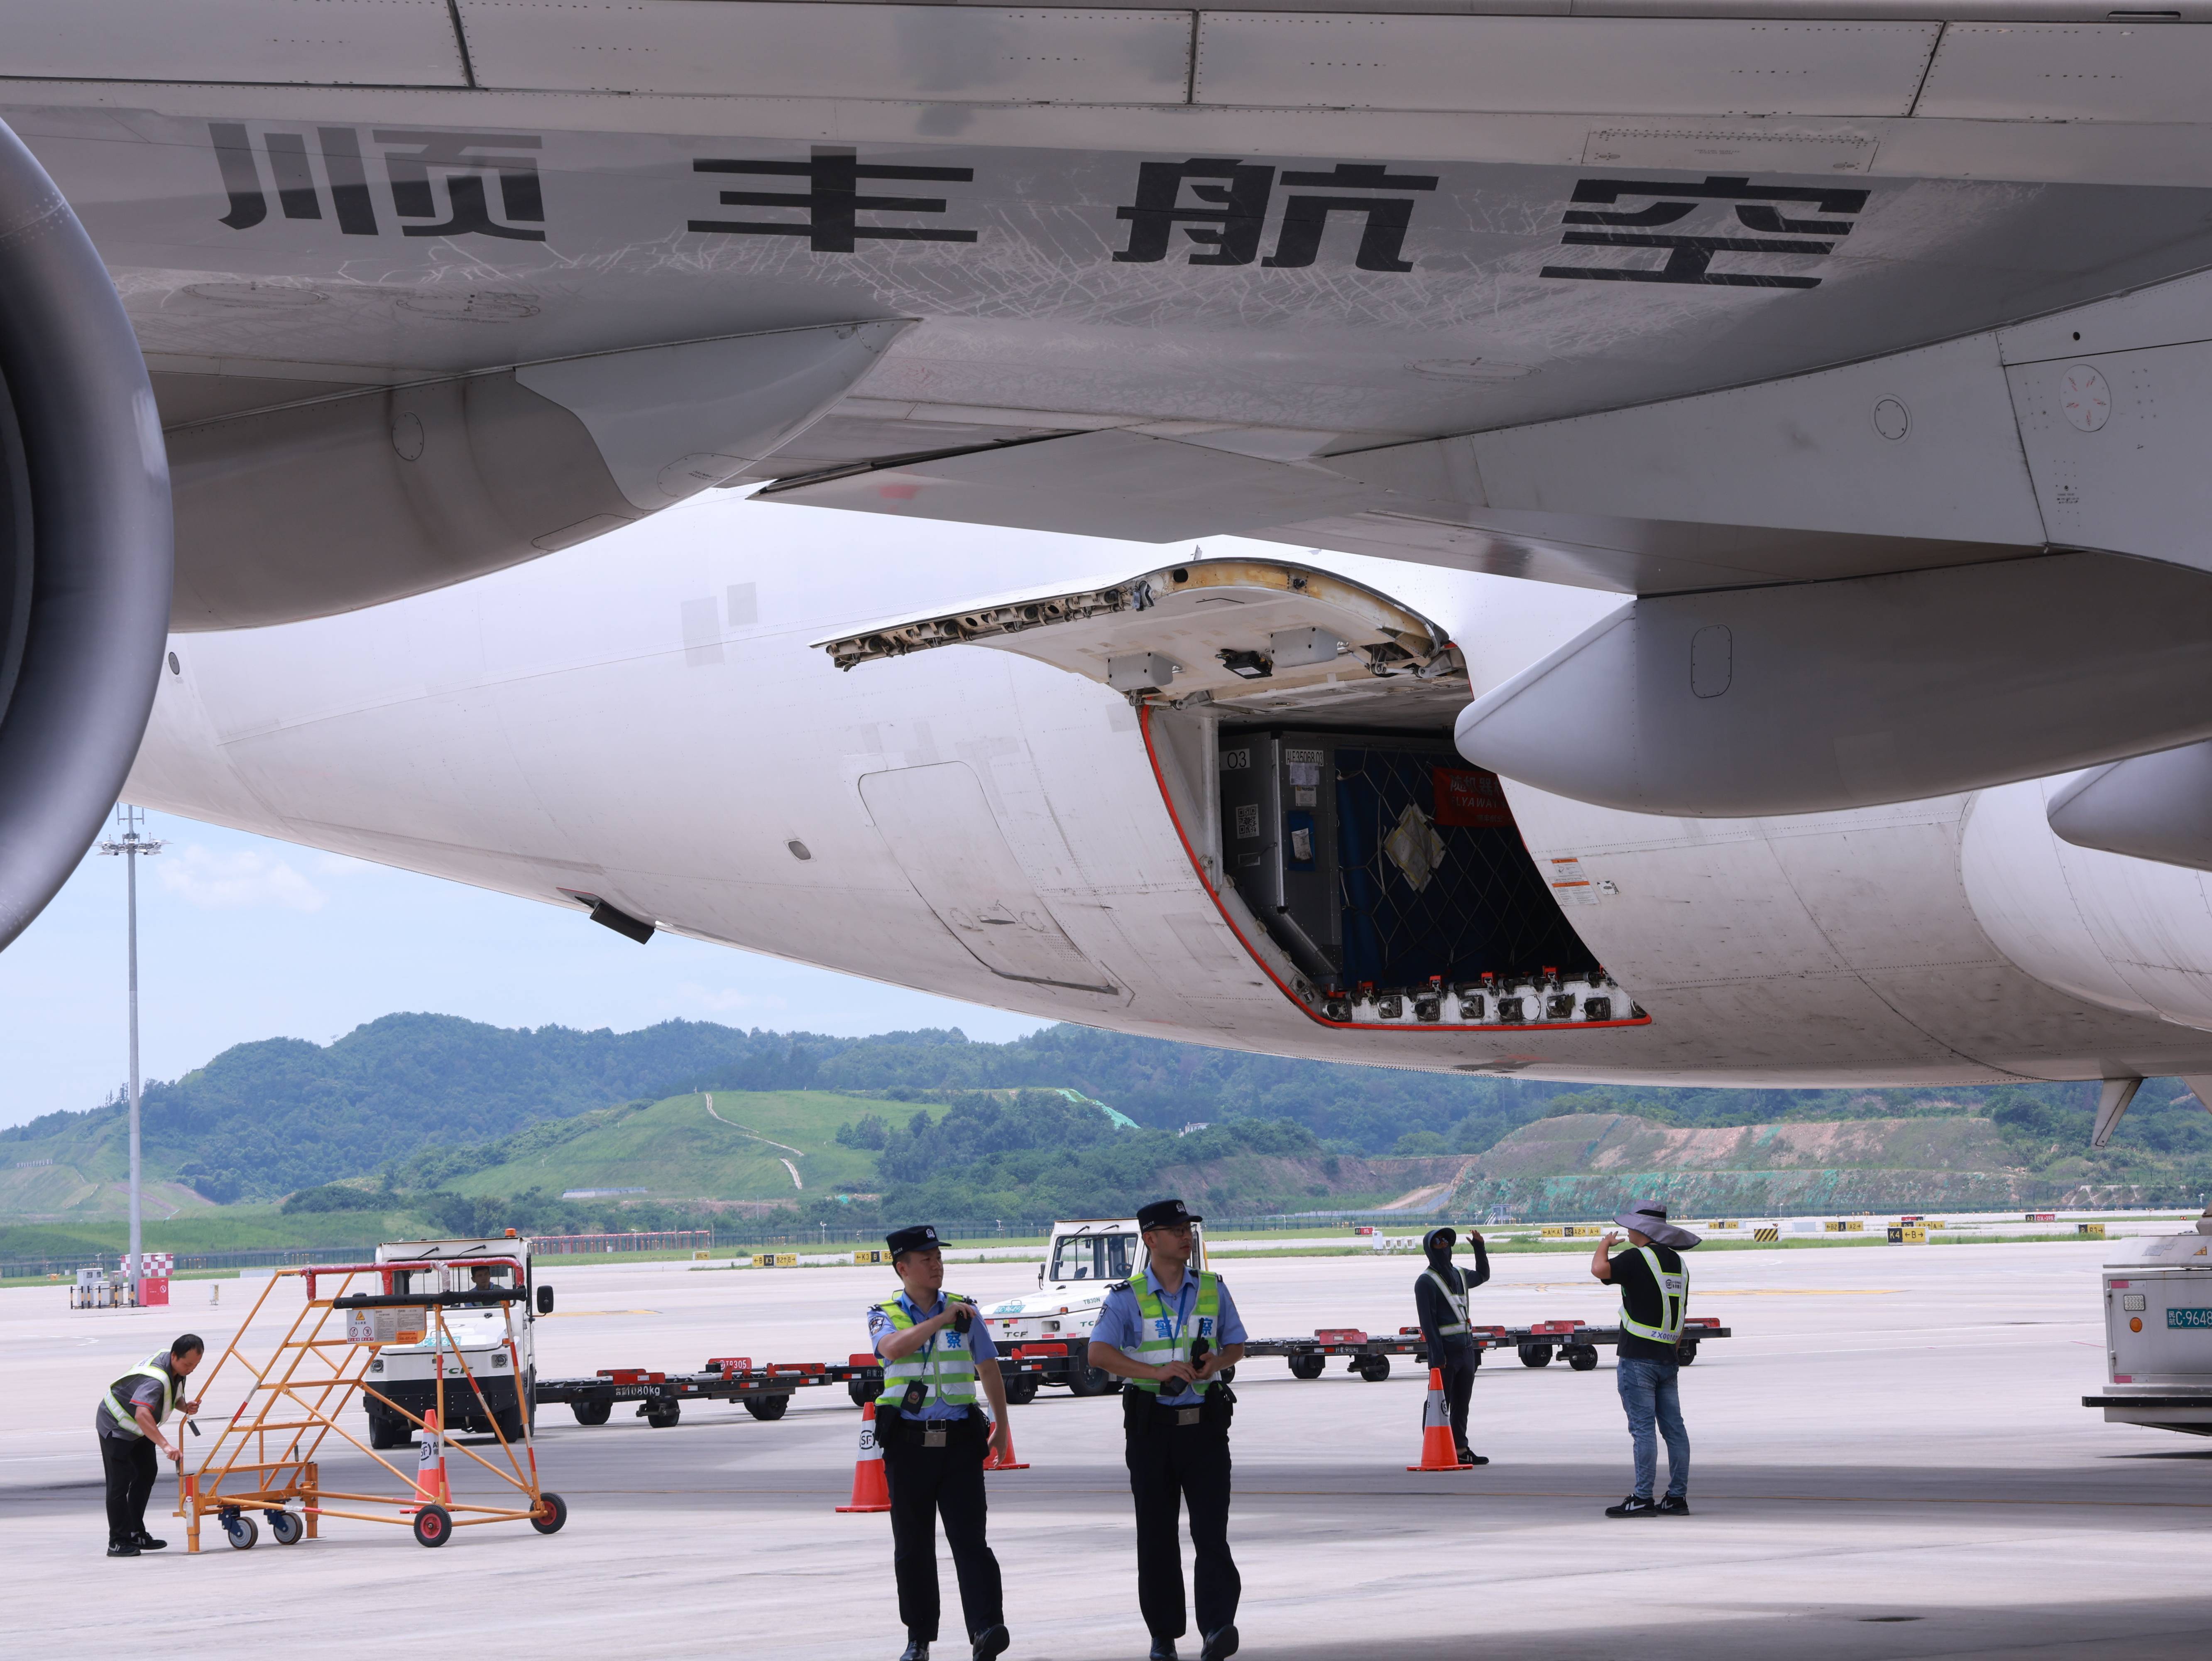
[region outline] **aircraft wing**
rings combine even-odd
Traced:
[[[828,3],[815,0],[1,0],[0,108],[91,239],[137,335],[165,441],[175,532],[173,627],[243,628],[378,605],[591,539],[715,486],[769,482],[769,500],[1164,542],[1223,532],[1620,592],[1635,618],[1462,730],[1467,752],[1565,794],[1710,813],[1799,812],[2119,760],[2212,735],[2197,684],[2212,474],[2200,461],[2212,403],[2212,11],[2073,11],[2049,0],[1526,0],[1522,14],[1393,0],[1322,9]],[[1636,765],[1554,742],[1575,710],[1661,695],[1698,700],[1645,729]],[[14,624],[0,630],[0,720],[67,700],[16,666]],[[0,308],[20,307],[25,252],[0,235]],[[0,594],[31,593],[31,556],[9,549]],[[2057,701],[1997,696],[2024,676]],[[2008,643],[2014,619],[2064,625]],[[1719,744],[1729,777],[1688,764]],[[1717,721],[1750,703],[1771,725]],[[118,440],[108,465],[147,469]]]

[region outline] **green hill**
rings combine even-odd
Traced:
[[[499,1145],[499,1161],[453,1177],[440,1185],[471,1196],[513,1195],[537,1187],[555,1195],[578,1189],[644,1189],[639,1199],[788,1202],[841,1190],[873,1193],[878,1186],[875,1154],[836,1142],[838,1127],[881,1111],[883,1103],[826,1092],[731,1092],[690,1093],[655,1102],[603,1110],[527,1131]]]
[[[23,1215],[76,1220],[127,1215],[129,1157],[127,1110],[93,1116],[64,1116],[71,1122],[49,1129],[45,1135],[0,1141],[0,1216]],[[186,1156],[183,1150],[142,1137],[143,1199],[146,1216],[164,1218],[210,1208],[211,1202],[173,1177]]]
[[[1672,1127],[1633,1114],[1581,1114],[1548,1117],[1510,1134],[1474,1159],[1453,1196],[1457,1206],[1480,1210],[1496,1204],[1524,1219],[1609,1215],[1632,1199],[1662,1199],[1675,1212],[1767,1215],[1900,1208],[2006,1209],[2022,1205],[2133,1203],[2145,1197],[2130,1184],[2084,1181],[2078,1174],[2028,1170],[2023,1149],[1991,1119],[1972,1116],[1898,1118],[1705,1128]]]
[[[2109,1149],[2087,1151],[2094,1084],[1802,1091],[1577,1086],[1288,1059],[1060,1025],[1006,1043],[971,1043],[958,1031],[915,1031],[854,1038],[672,1021],[636,1031],[508,1029],[419,1013],[383,1017],[325,1046],[285,1037],[233,1046],[179,1080],[149,1083],[144,1094],[145,1171],[161,1207],[266,1202],[323,1184],[392,1178],[398,1192],[456,1196],[614,1187],[771,1201],[849,1189],[1012,1215],[1143,1194],[1161,1171],[1206,1165],[1210,1186],[1242,1202],[1334,1198],[1340,1177],[1219,1164],[1223,1159],[1472,1156],[1546,1119],[1627,1114],[1664,1131],[1877,1123],[1883,1169],[1948,1170],[1943,1159],[1905,1151],[1929,1124],[1972,1120],[2002,1143],[1972,1160],[2059,1184],[2131,1183],[2164,1205],[2212,1189],[2212,1119],[2179,1080],[2148,1080]],[[119,1213],[125,1110],[112,1102],[0,1130],[0,1216],[69,1220]],[[684,1123],[672,1101],[704,1091],[820,1103],[819,1119],[739,1118],[726,1147],[714,1121]],[[917,1109],[938,1115],[988,1095],[1025,1102],[1019,1112],[973,1119],[939,1151],[902,1135]],[[1061,1121],[1036,1098],[1061,1090],[1111,1105],[1121,1129],[1088,1107]],[[887,1121],[887,1134],[854,1147],[835,1143],[836,1124],[874,1114]],[[628,1130],[591,1116],[620,1108],[667,1113]],[[1193,1121],[1228,1142],[1170,1147]],[[799,1165],[805,1189],[778,1187],[783,1157]],[[787,1156],[747,1134],[803,1150]],[[7,1080],[0,1075],[0,1119],[8,1116]],[[1857,1168],[1839,1154],[1819,1168]]]

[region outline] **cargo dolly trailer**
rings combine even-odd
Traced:
[[[1428,1365],[1420,1329],[1413,1326],[1389,1335],[1372,1335],[1357,1329],[1322,1329],[1309,1338],[1247,1340],[1244,1358],[1282,1357],[1294,1377],[1308,1379],[1320,1377],[1331,1357],[1345,1358],[1349,1371],[1371,1383],[1389,1378],[1393,1356],[1408,1356],[1417,1366]],[[1618,1346],[1623,1333],[1618,1325],[1594,1326],[1574,1319],[1538,1323],[1526,1327],[1480,1326],[1470,1329],[1480,1366],[1486,1351],[1513,1348],[1525,1366],[1548,1366],[1556,1356],[1577,1372],[1595,1368],[1601,1348]],[[1701,1342],[1734,1335],[1714,1317],[1690,1317],[1677,1350],[1680,1364],[1693,1364]]]
[[[636,1367],[602,1369],[593,1377],[536,1380],[534,1403],[568,1405],[580,1426],[605,1425],[618,1403],[635,1403],[635,1415],[655,1429],[678,1424],[684,1402],[725,1402],[740,1405],[757,1421],[780,1420],[799,1390],[842,1384],[855,1407],[875,1399],[882,1389],[882,1363],[872,1354],[855,1354],[844,1364],[811,1362],[756,1364],[748,1357],[710,1357],[696,1372],[666,1372]],[[1034,1396],[1045,1369],[1042,1360],[1002,1357],[1000,1362],[1011,1402],[1024,1403]]]
[[[875,1399],[882,1389],[882,1366],[872,1354],[855,1354],[844,1364],[815,1362],[754,1364],[749,1357],[711,1357],[698,1372],[670,1373],[642,1368],[605,1368],[591,1378],[536,1380],[534,1403],[568,1405],[582,1426],[605,1425],[618,1403],[635,1403],[635,1415],[657,1429],[677,1425],[685,1402],[723,1401],[740,1405],[757,1421],[780,1420],[799,1390],[842,1384],[856,1407]],[[1309,1337],[1247,1341],[1245,1360],[1282,1357],[1297,1378],[1318,1378],[1332,1357],[1346,1359],[1349,1371],[1372,1383],[1389,1377],[1392,1356],[1409,1356],[1417,1366],[1427,1364],[1419,1329],[1376,1336],[1355,1329],[1323,1329]],[[1619,1344],[1620,1328],[1559,1320],[1516,1328],[1497,1326],[1475,1329],[1478,1352],[1511,1348],[1528,1367],[1547,1366],[1557,1355],[1577,1372],[1595,1368],[1599,1349]],[[1010,1404],[1027,1404],[1052,1372],[1069,1366],[1069,1342],[1025,1344],[1000,1359]],[[1734,1335],[1714,1317],[1692,1317],[1678,1351],[1682,1364],[1694,1362],[1700,1342]]]

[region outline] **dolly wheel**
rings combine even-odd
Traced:
[[[222,1523],[229,1543],[233,1548],[242,1551],[251,1549],[258,1539],[258,1528],[252,1517],[240,1514],[223,1517]]]
[[[270,1536],[280,1545],[288,1546],[295,1543],[302,1537],[304,1531],[303,1521],[300,1517],[287,1511],[278,1510],[267,1513]]]
[[[565,1500],[557,1494],[547,1491],[540,1493],[536,1508],[531,1518],[532,1526],[542,1535],[551,1535],[558,1532],[565,1524],[567,1514]]]
[[[443,1546],[450,1536],[453,1525],[449,1512],[442,1506],[434,1504],[422,1506],[416,1512],[412,1524],[414,1535],[419,1543],[427,1548]]]

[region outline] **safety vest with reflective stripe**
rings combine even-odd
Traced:
[[[1464,1337],[1469,1334],[1468,1295],[1465,1291],[1454,1292],[1446,1280],[1432,1269],[1426,1271],[1426,1276],[1442,1293],[1449,1307],[1458,1317],[1455,1323],[1438,1326],[1437,1331],[1441,1337]]]
[[[132,1387],[133,1379],[153,1378],[162,1386],[159,1404],[152,1415],[156,1426],[165,1421],[173,1408],[176,1386],[173,1376],[161,1363],[164,1357],[158,1355],[111,1384],[101,1406],[129,1435],[143,1437],[145,1433],[137,1422],[135,1411],[119,1392]]]
[[[1636,1248],[1647,1264],[1661,1295],[1662,1325],[1652,1326],[1635,1321],[1628,1313],[1625,1294],[1620,1320],[1623,1329],[1634,1335],[1656,1342],[1672,1345],[1680,1342],[1686,1305],[1688,1278],[1686,1271],[1665,1272],[1655,1250],[1647,1246]]]
[[[1197,1273],[1198,1292],[1191,1318],[1179,1325],[1152,1287],[1148,1275],[1129,1281],[1140,1315],[1140,1342],[1133,1348],[1125,1347],[1124,1353],[1149,1365],[1164,1366],[1174,1360],[1189,1360],[1192,1341],[1201,1337],[1214,1345],[1218,1337],[1220,1299],[1218,1276],[1208,1271]],[[1163,1384],[1155,1378],[1128,1380],[1138,1390],[1159,1395]],[[1202,1396],[1209,1387],[1210,1380],[1194,1379],[1189,1387]]]
[[[932,1335],[928,1342],[900,1359],[884,1363],[884,1387],[878,1399],[878,1407],[902,1408],[906,1390],[917,1380],[927,1386],[928,1393],[915,1410],[917,1414],[935,1402],[965,1409],[977,1401],[974,1355],[956,1329],[946,1328]],[[896,1298],[876,1306],[898,1330],[909,1330],[918,1323],[902,1300]],[[949,1305],[958,1295],[946,1292],[941,1297]],[[952,1339],[940,1348],[940,1340]]]

